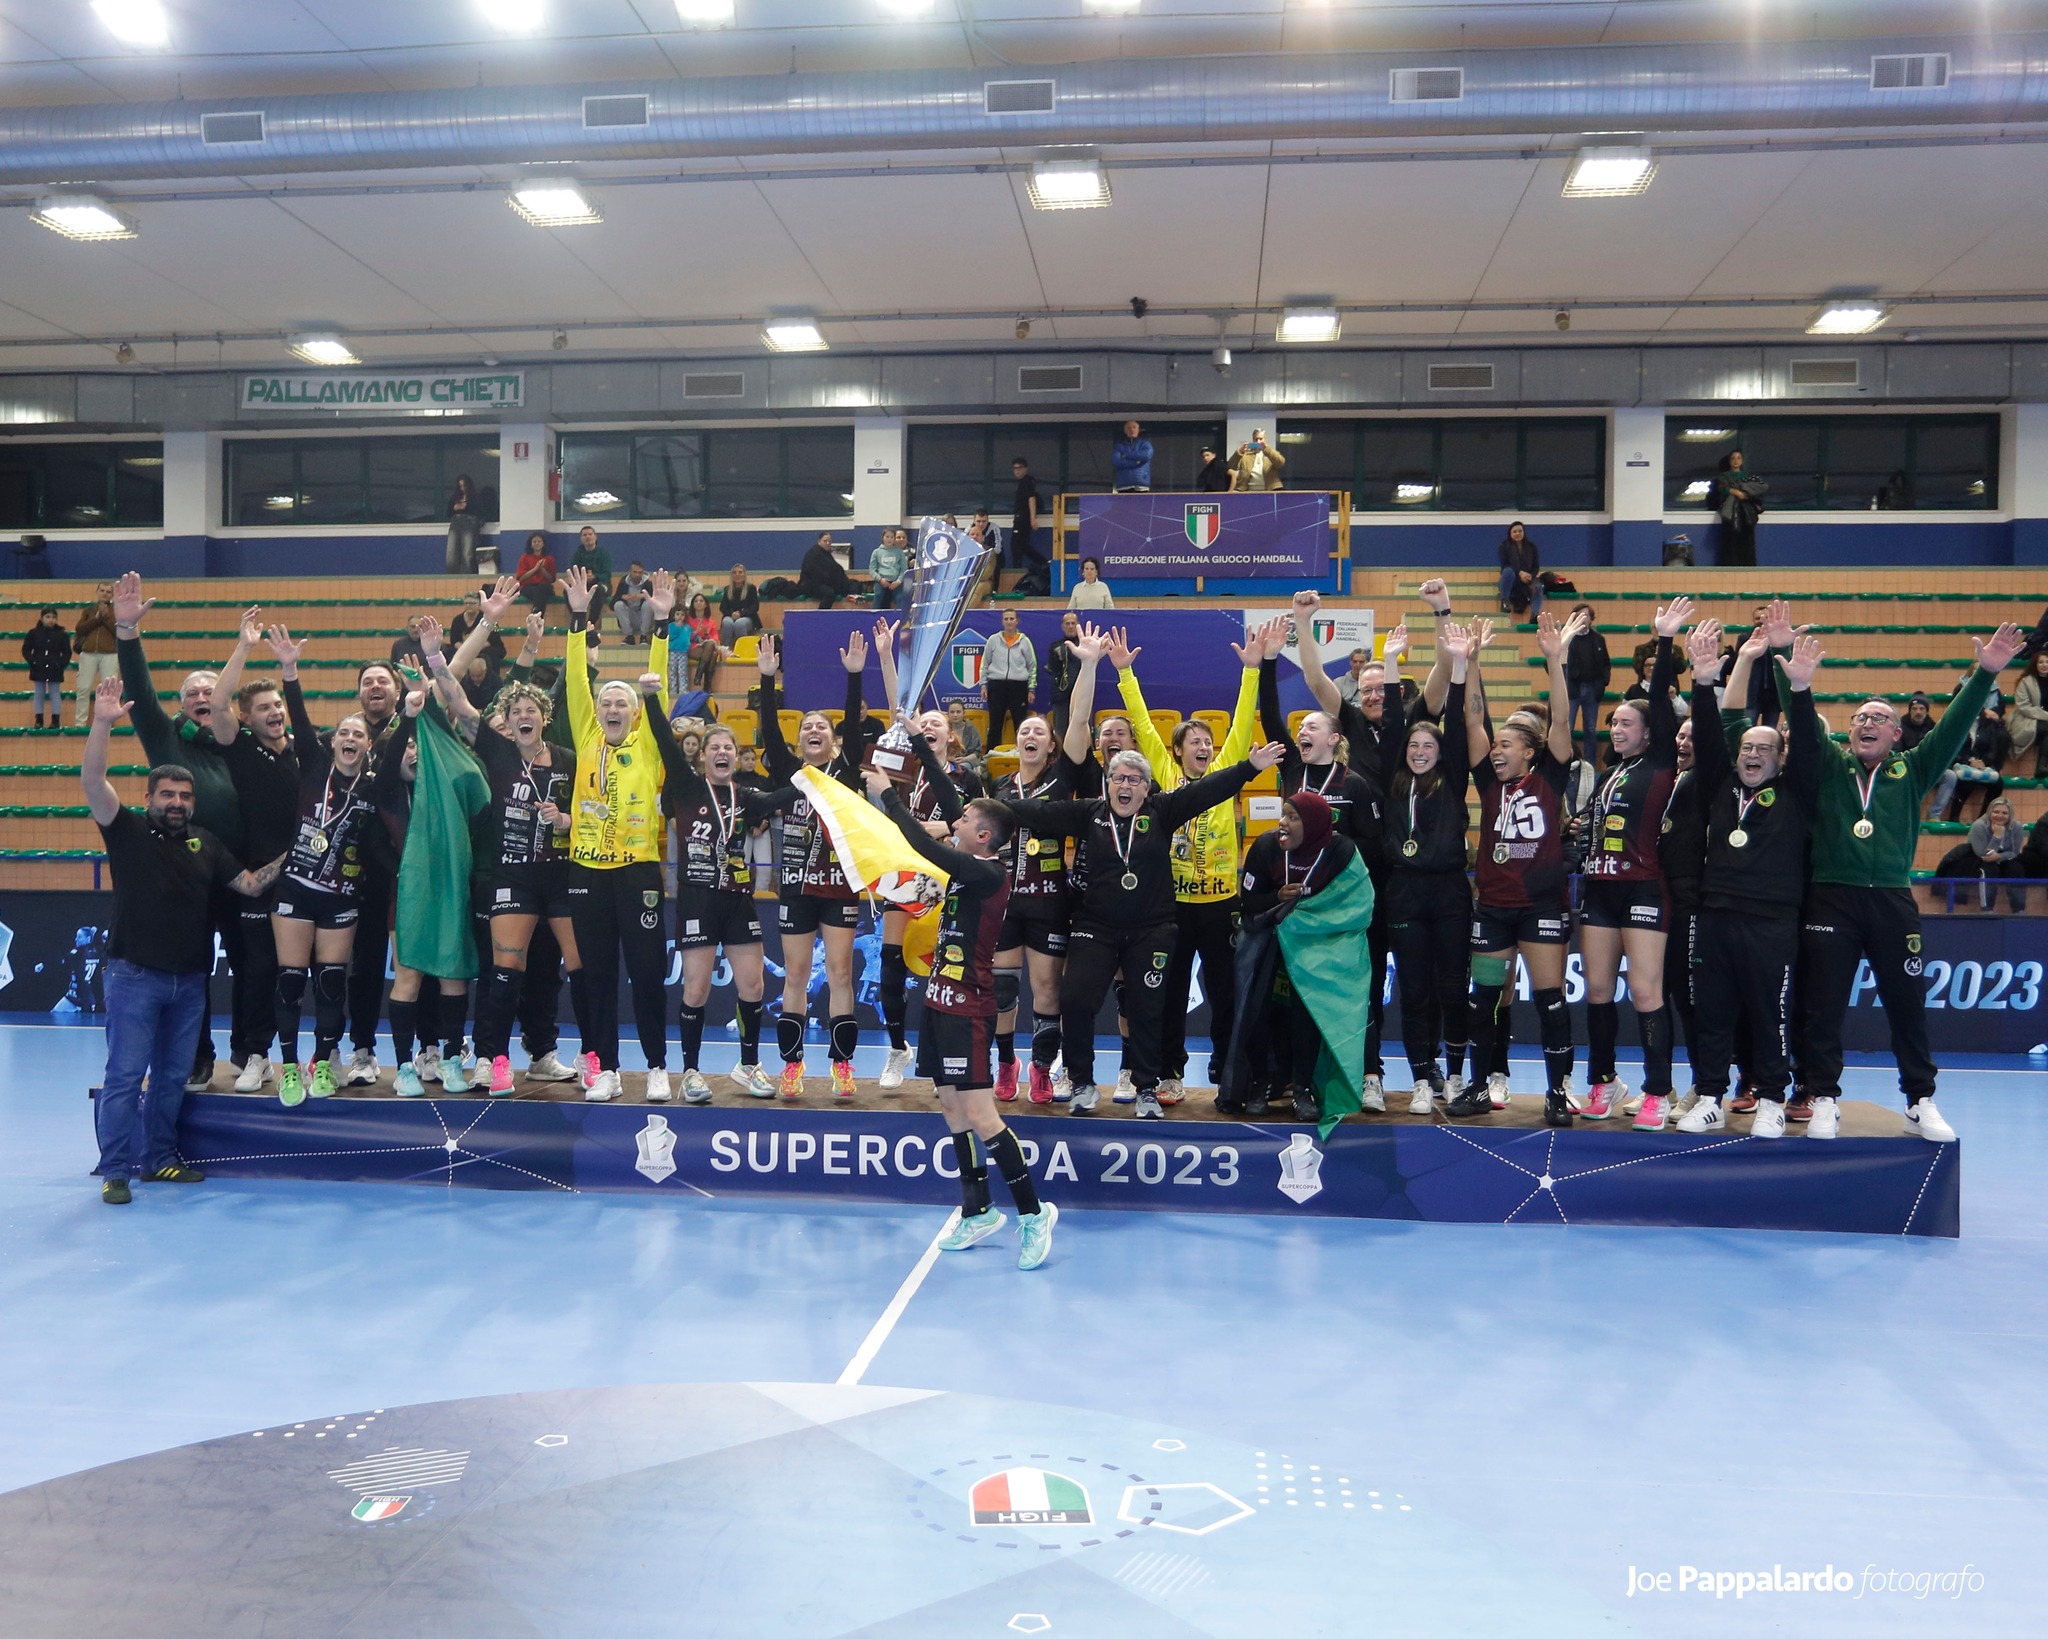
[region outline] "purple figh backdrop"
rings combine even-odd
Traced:
[[[1078,556],[1099,558],[1106,581],[1207,576],[1235,579],[1273,576],[1316,585],[1329,576],[1334,537],[1329,496],[1317,490],[1297,493],[1090,495],[1081,497]]]

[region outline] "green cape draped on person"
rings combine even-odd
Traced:
[[[1370,1004],[1370,986],[1360,984],[1361,958],[1374,904],[1374,889],[1361,859],[1354,856],[1328,885],[1301,900],[1278,923],[1276,931],[1289,982],[1314,1021],[1321,1039],[1315,1074],[1323,1111],[1318,1133],[1326,1140],[1343,1117],[1361,1108],[1360,1076]]]
[[[470,820],[489,800],[489,783],[477,758],[449,729],[436,703],[421,713],[416,732],[419,753],[406,836],[398,876],[395,925],[395,957],[400,964],[435,978],[473,979],[479,971],[471,915],[472,854]]]

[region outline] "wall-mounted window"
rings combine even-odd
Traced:
[[[444,437],[387,437],[230,440],[226,445],[225,522],[232,527],[321,527],[364,524],[435,524],[447,521],[457,476],[469,477],[485,521],[497,520],[499,451],[494,433]]]
[[[1605,422],[1595,418],[1416,418],[1289,420],[1278,423],[1275,435],[1287,463],[1284,474],[1288,489],[1350,490],[1356,511],[1598,512],[1605,509]]]
[[[851,427],[794,427],[676,432],[567,433],[560,436],[561,494],[556,516],[564,521],[850,516],[853,508],[853,435]]]
[[[1721,461],[1739,448],[1746,469],[1762,477],[1769,486],[1763,498],[1766,510],[1977,510],[1997,508],[1999,421],[1992,415],[1726,416],[1705,412],[1666,418],[1665,505],[1672,509],[1704,507]]]
[[[31,443],[0,440],[0,529],[27,530],[162,527],[164,453],[160,443]]]
[[[1019,455],[1026,459],[1046,504],[1055,493],[1107,492],[1116,487],[1111,451],[1122,435],[1121,421],[1092,420],[1079,424],[1012,421],[993,424],[912,425],[907,436],[907,512],[911,516],[955,514],[964,522],[980,509],[1002,518],[1009,517],[1015,489],[1010,463]],[[1154,446],[1151,487],[1155,490],[1193,490],[1205,444],[1221,449],[1222,427],[1217,423],[1140,421],[1143,434]]]

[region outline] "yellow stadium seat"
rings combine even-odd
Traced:
[[[741,746],[759,745],[759,712],[751,708],[741,707],[730,707],[723,711],[720,718],[722,725],[728,728]]]
[[[1289,712],[1288,717],[1288,733],[1291,740],[1298,733],[1301,722],[1315,707]]]
[[[1003,778],[1016,771],[1019,761],[1013,746],[988,751],[984,760],[991,781]]]
[[[1203,724],[1209,728],[1213,739],[1220,746],[1227,737],[1230,729],[1230,713],[1213,709],[1197,710],[1191,714],[1191,720]],[[1256,730],[1253,736],[1256,742],[1257,736]]]
[[[731,647],[731,657],[735,663],[749,665],[757,664],[758,659],[759,635],[750,633],[737,639]]]
[[[981,735],[985,743],[990,724],[989,714],[985,709],[969,707],[964,711],[965,718]]]
[[[1172,738],[1182,720],[1178,713],[1162,709],[1154,709],[1147,712],[1154,728],[1161,740],[1171,746]]]
[[[804,713],[790,708],[780,708],[777,714],[780,731],[785,745],[793,747],[799,734]]]
[[[1270,793],[1280,791],[1277,768],[1268,768],[1257,773],[1254,777],[1244,788],[1245,793]]]

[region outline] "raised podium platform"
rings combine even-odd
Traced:
[[[1703,1227],[1959,1236],[1960,1148],[1904,1135],[1896,1112],[1845,1099],[1840,1139],[1752,1140],[1743,1117],[1721,1135],[1635,1134],[1623,1122],[1543,1129],[1540,1097],[1518,1096],[1512,1110],[1466,1122],[1407,1115],[1352,1117],[1324,1141],[1293,1120],[1221,1120],[1203,1091],[1155,1122],[1126,1119],[1114,1105],[1089,1118],[1021,1102],[1005,1108],[1050,1198],[1075,1207],[1376,1218],[1430,1222]],[[888,1095],[865,1083],[857,1099],[826,1105],[753,1102],[723,1084],[715,1104],[583,1103],[573,1089],[537,1088],[494,1101],[475,1094],[400,1101],[381,1088],[286,1109],[271,1096],[212,1092],[187,1096],[180,1143],[187,1161],[214,1176],[403,1182],[442,1186],[846,1200],[951,1206],[958,1200],[952,1148],[926,1083]]]

